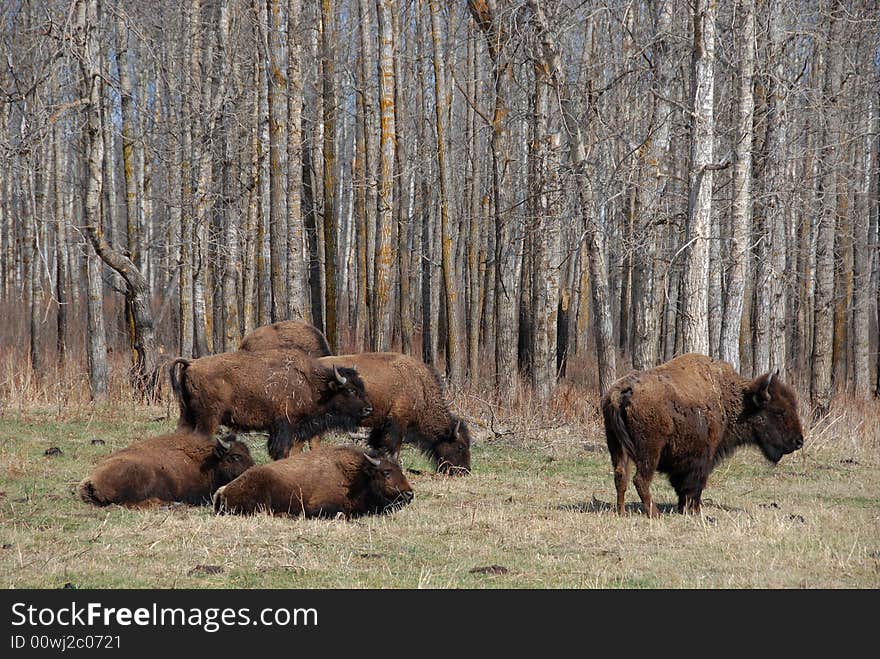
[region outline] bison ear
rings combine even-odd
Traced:
[[[755,378],[752,382],[750,389],[752,401],[755,406],[759,408],[764,407],[771,397],[769,389],[775,375],[778,375],[778,368],[776,372],[769,372]]]
[[[214,448],[214,452],[217,458],[221,458],[225,455],[232,446],[233,436],[224,437],[218,437]]]

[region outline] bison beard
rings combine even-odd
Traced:
[[[323,446],[307,452],[260,466],[218,490],[213,497],[215,513],[253,514],[263,512],[286,516],[331,517],[341,514],[346,517],[387,512],[409,504],[413,497],[412,490],[399,466],[392,461],[371,455],[356,447],[348,446]]]
[[[78,485],[78,494],[85,503],[102,506],[113,504],[132,506],[151,505],[162,502],[182,502],[196,505],[206,503],[216,489],[230,482],[254,465],[247,446],[231,437],[219,439],[215,442],[198,435],[178,432],[137,442],[108,456],[95,467],[90,475]]]
[[[632,372],[613,384],[602,400],[606,437],[614,472],[618,513],[625,512],[625,493],[633,464],[637,467],[633,483],[649,515],[657,516],[659,512],[651,497],[650,486],[655,471],[666,473],[678,496],[678,511],[700,512],[702,491],[711,471],[718,462],[742,445],[755,444],[772,463],[803,446],[803,437],[794,392],[771,373],[752,379],[742,378],[729,364],[696,354],[686,354],[650,370]]]

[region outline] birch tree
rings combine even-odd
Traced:
[[[694,6],[693,21],[693,72],[690,180],[687,237],[684,271],[680,297],[683,351],[709,354],[708,301],[709,258],[709,241],[711,233],[714,151],[714,76],[716,0],[697,0]]]

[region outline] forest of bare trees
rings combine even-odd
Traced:
[[[486,386],[503,399],[524,386],[544,400],[561,376],[601,391],[631,367],[646,368],[691,350],[726,359],[746,375],[779,368],[821,415],[836,395],[880,396],[880,224],[878,218],[880,127],[880,10],[874,0],[459,0],[196,0],[190,1],[14,0],[0,8],[0,334],[1,390],[67,368],[95,400],[107,398],[110,373],[121,369],[140,395],[153,396],[165,360],[236,349],[241,335],[264,323],[300,316],[324,330],[334,351],[401,350],[438,366],[453,386]]]

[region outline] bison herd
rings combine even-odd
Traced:
[[[467,424],[449,410],[442,380],[434,368],[398,352],[332,355],[323,333],[303,321],[289,320],[258,328],[244,338],[237,351],[190,360],[176,359],[169,366],[170,384],[181,410],[176,432],[137,442],[105,458],[77,488],[82,500],[97,505],[151,506],[161,502],[212,503],[216,513],[251,514],[259,512],[302,517],[353,516],[388,512],[412,502],[413,491],[398,463],[402,443],[410,443],[430,459],[440,474],[461,475],[471,473],[471,438]],[[620,515],[625,512],[624,497],[630,477],[649,516],[659,515],[649,489],[655,472],[665,473],[678,496],[678,511],[700,513],[702,491],[713,466],[741,445],[756,445],[771,463],[804,446],[795,393],[772,372],[750,380],[739,375],[728,363],[688,353],[650,370],[632,372],[611,385],[601,402]],[[221,425],[233,432],[267,432],[270,463],[256,466],[246,445],[230,434],[217,435]],[[352,432],[360,427],[369,429],[367,445],[320,445],[322,434],[331,431]]]

